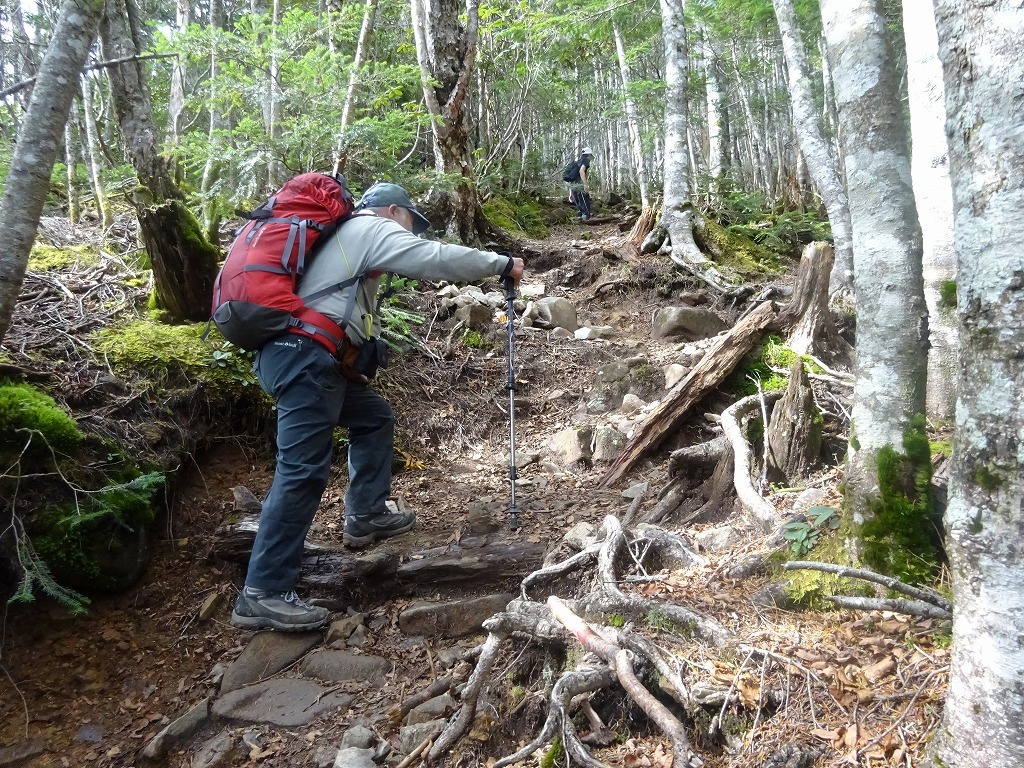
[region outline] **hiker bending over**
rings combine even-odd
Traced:
[[[327,609],[306,604],[296,596],[305,539],[327,484],[331,462],[333,432],[337,425],[348,428],[348,485],[344,500],[344,544],[358,548],[413,529],[416,518],[412,512],[388,510],[394,443],[394,417],[389,403],[367,385],[387,351],[380,339],[377,292],[380,275],[386,271],[424,280],[468,281],[492,276],[511,277],[516,284],[523,275],[523,260],[463,246],[419,239],[429,224],[400,186],[380,182],[364,194],[354,215],[337,229],[308,266],[297,292],[307,305],[347,328],[340,355],[326,338],[297,328],[264,344],[253,365],[262,387],[275,399],[278,414],[276,469],[272,485],[264,503],[244,585],[231,617],[236,626],[300,631],[318,628],[330,618]],[[366,278],[339,289],[339,285],[362,274]]]
[[[574,203],[578,211],[580,221],[587,221],[591,215],[591,199],[589,193],[589,184],[587,176],[593,156],[593,150],[589,147],[584,147],[578,160],[574,161],[567,166],[563,174],[563,179],[568,183],[570,200]]]

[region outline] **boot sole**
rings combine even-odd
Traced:
[[[265,617],[252,617],[242,616],[233,610],[230,621],[231,625],[243,629],[273,629],[285,632],[307,632],[323,628],[331,620],[329,615],[320,621],[301,624],[290,624]]]
[[[346,531],[343,535],[343,544],[351,548],[361,548],[371,545],[377,541],[389,538],[410,531],[415,525],[415,519],[413,521],[399,529],[370,533],[363,536],[357,536],[350,534]]]

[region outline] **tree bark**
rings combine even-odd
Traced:
[[[370,40],[375,23],[379,0],[366,0],[363,17],[354,58],[351,66],[339,129],[339,141],[335,157],[334,174],[344,171],[346,157],[346,142],[345,133],[355,116],[355,94],[359,81],[360,73],[368,53]]]
[[[124,140],[141,185],[132,196],[139,217],[140,231],[153,266],[156,289],[162,307],[173,321],[201,321],[209,318],[210,299],[217,268],[218,249],[207,241],[195,218],[182,203],[184,196],[171,179],[167,162],[160,150],[151,102],[139,60],[130,60],[109,69],[113,101]],[[101,31],[105,54],[111,57],[130,57],[138,53],[125,15],[133,0],[108,0]]]
[[[938,59],[934,12],[931,0],[903,0],[904,30],[913,30],[906,34],[908,88],[912,137],[912,168],[914,190],[923,238],[923,280],[929,319],[929,346],[927,369],[927,413],[930,418],[947,421],[953,417],[956,397],[955,381],[958,332],[954,307],[944,305],[941,298],[944,284],[955,278],[955,252],[953,242],[953,209],[947,144],[945,137],[945,106],[943,100],[941,64]]]
[[[838,168],[837,159],[820,131],[809,81],[809,72],[798,30],[792,0],[772,0],[782,39],[789,77],[789,85],[796,133],[809,172],[827,210],[836,251],[833,273],[830,282],[832,291],[849,289],[853,281],[854,260],[851,212]]]
[[[631,69],[626,56],[626,52],[620,27],[617,23],[613,21],[613,33],[619,66],[621,82],[621,91],[624,102],[628,133],[632,157],[632,163],[636,172],[640,195],[642,210],[647,211],[651,205],[648,184],[648,176],[642,142],[640,125],[635,104],[630,92],[632,77]]]
[[[1024,294],[1021,290],[1024,256],[1019,244],[1020,213],[1024,208],[1024,140],[1020,120],[1020,88],[1024,78],[1024,9],[1017,0],[967,4],[952,0],[936,0],[935,9],[940,58],[943,64],[950,163],[954,200],[960,330],[959,389],[948,505],[945,518],[954,608],[953,641],[949,689],[942,726],[936,730],[930,766],[1009,768],[1024,765],[1024,591],[1024,514],[1020,503],[1024,490],[1024,470],[1019,437],[1024,426]]]
[[[896,68],[887,37],[885,22],[875,0],[823,0],[822,14],[833,77],[844,149],[853,232],[855,298],[857,306],[857,368],[852,417],[856,438],[850,442],[846,497],[855,524],[866,520],[869,500],[878,494],[877,452],[886,445],[902,450],[903,434],[911,416],[925,411],[927,316],[921,272],[921,236],[912,189],[908,145],[896,80]]]
[[[413,27],[424,95],[428,111],[435,118],[432,135],[436,174],[461,177],[451,193],[435,187],[434,194],[440,201],[431,205],[442,213],[446,221],[446,234],[466,244],[477,244],[486,225],[479,207],[471,162],[466,110],[478,42],[478,0],[465,0],[466,24],[462,26],[459,16],[463,9],[457,0],[412,0]]]
[[[689,109],[687,90],[689,67],[684,14],[685,0],[661,0],[663,41],[665,52],[665,85],[664,129],[665,139],[664,200],[661,224],[668,233],[671,243],[668,253],[673,262],[724,292],[732,288],[712,262],[703,255],[694,241],[693,230],[695,213],[691,195],[687,140]]]
[[[0,202],[0,232],[4,233],[4,248],[0,250],[0,342],[8,330],[21,287],[49,184],[51,173],[59,151],[64,128],[79,82],[78,75],[86,61],[102,12],[102,0],[66,0],[61,10],[60,18],[41,66],[28,111],[23,120]]]
[[[86,73],[80,76],[83,119],[86,141],[86,153],[90,181],[102,225],[106,229],[111,226],[113,219],[103,179],[103,158],[99,146],[92,97],[92,84],[91,79]]]

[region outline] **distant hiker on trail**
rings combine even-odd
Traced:
[[[367,385],[378,368],[386,364],[386,348],[380,338],[378,282],[385,271],[423,280],[465,281],[494,276],[520,281],[524,266],[521,258],[418,238],[430,225],[401,186],[380,182],[366,191],[353,215],[336,229],[308,265],[297,291],[306,305],[346,328],[340,354],[326,336],[295,327],[267,342],[258,352],[254,366],[260,385],[275,399],[277,410],[277,464],[272,486],[264,502],[244,587],[233,608],[232,625],[252,629],[269,628],[301,632],[322,627],[330,617],[328,609],[307,604],[296,595],[306,536],[327,485],[335,426],[348,428],[348,485],[345,495],[344,544],[358,548],[413,529],[415,513],[388,509],[394,444],[394,417],[389,403]]]
[[[593,157],[593,150],[589,147],[584,147],[578,160],[573,161],[567,165],[563,172],[563,180],[568,183],[570,199],[577,208],[580,221],[587,221],[591,215],[591,199],[589,193],[589,184],[587,176]]]

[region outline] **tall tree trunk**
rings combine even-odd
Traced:
[[[182,124],[185,105],[185,81],[186,73],[184,63],[180,57],[175,59],[172,65],[170,89],[168,104],[168,122],[167,147],[173,151],[177,148],[181,140]],[[176,0],[176,32],[179,36],[184,35],[190,19],[192,7],[192,0]],[[175,157],[172,176],[176,182],[181,183],[180,164]]]
[[[1024,81],[1024,9],[1018,0],[966,4],[956,0],[935,0],[935,13],[944,80],[954,211],[960,329],[959,389],[948,506],[945,521],[954,603],[953,644],[949,688],[942,726],[937,729],[929,764],[934,768],[1018,768],[1024,764],[1024,565],[1021,548],[1024,537],[1024,470],[1020,438],[1024,425],[1024,293],[1021,289],[1024,255],[1020,247],[1020,216],[1024,206],[1024,134],[1021,130],[1021,85]]]
[[[282,97],[280,82],[280,61],[281,53],[278,35],[281,18],[281,0],[273,0],[271,17],[270,58],[269,75],[267,85],[267,133],[270,139],[270,145],[267,163],[268,185],[272,188],[276,188],[284,182],[285,172],[278,153],[282,135],[280,114]]]
[[[413,27],[424,95],[429,113],[436,119],[433,125],[433,145],[436,173],[462,177],[451,193],[435,190],[439,203],[432,206],[442,212],[446,221],[446,234],[466,244],[477,244],[486,225],[480,209],[473,177],[467,121],[467,103],[477,47],[479,18],[477,0],[465,0],[466,24],[462,26],[459,16],[463,9],[457,0],[411,0]]]
[[[86,152],[88,172],[98,212],[102,225],[106,229],[112,225],[113,219],[106,193],[105,185],[103,179],[103,159],[97,137],[97,130],[92,97],[92,82],[88,73],[84,73],[80,78],[81,86],[81,97],[86,143]]]
[[[712,197],[717,197],[720,191],[720,184],[724,166],[724,144],[722,102],[722,97],[714,51],[706,29],[701,29],[701,50],[704,67],[707,112],[708,150],[708,174],[710,178],[710,193]]]
[[[633,164],[637,176],[642,210],[646,213],[650,208],[650,202],[648,178],[640,125],[636,107],[630,89],[632,82],[632,75],[619,25],[613,22],[613,32],[618,60],[621,80],[621,91],[623,96]]]
[[[15,149],[0,201],[0,232],[4,233],[4,246],[0,251],[0,342],[7,332],[18,297],[49,185],[51,173],[59,151],[64,128],[79,82],[78,74],[84,66],[97,29],[103,6],[101,0],[66,0],[39,71],[28,110],[21,124]]]
[[[955,384],[957,341],[957,323],[953,306],[943,306],[942,289],[955,275],[955,252],[953,240],[952,190],[949,175],[948,148],[944,131],[945,115],[941,64],[938,58],[933,6],[931,0],[903,0],[904,29],[913,31],[905,35],[907,56],[908,88],[912,135],[912,163],[913,183],[923,238],[923,280],[929,316],[930,346],[928,358],[927,411],[930,418],[948,420],[954,415],[956,394]]]
[[[687,141],[689,106],[687,92],[689,68],[684,15],[685,0],[661,0],[663,41],[665,50],[665,96],[664,119],[665,153],[664,200],[661,223],[671,241],[669,254],[672,261],[720,290],[727,291],[730,287],[712,262],[702,254],[694,241],[693,230],[695,213],[691,195]]]
[[[833,77],[846,160],[849,202],[853,231],[855,301],[857,305],[857,371],[852,413],[855,438],[850,443],[846,498],[857,524],[868,516],[868,502],[878,495],[877,453],[887,445],[902,453],[904,432],[912,415],[925,412],[927,340],[927,315],[921,273],[921,237],[910,179],[909,151],[896,80],[896,72],[883,17],[875,0],[822,0],[821,9]]]
[[[74,139],[73,120],[69,120],[65,122],[64,139],[65,169],[68,219],[72,225],[77,224],[80,213],[80,199],[77,176],[77,145]]]
[[[215,232],[219,226],[220,214],[220,204],[211,191],[220,173],[220,164],[217,159],[219,152],[209,151],[205,162],[201,182],[201,197],[203,201],[203,230],[212,241],[216,243]],[[222,111],[217,102],[216,89],[216,80],[218,75],[220,55],[218,48],[218,36],[214,34],[211,39],[209,85],[209,100],[207,108],[209,116],[208,141],[212,149],[217,147],[218,133],[225,122]],[[226,24],[223,0],[210,0],[210,27],[215,30],[223,30]]]
[[[112,99],[125,143],[141,185],[133,195],[142,237],[152,264],[156,289],[160,304],[174,321],[207,319],[219,251],[206,240],[197,221],[183,202],[184,196],[171,179],[165,157],[160,152],[150,99],[139,61],[133,60],[107,68],[112,88]],[[108,0],[101,28],[105,57],[113,59],[130,58],[137,55],[138,50],[126,20],[125,12],[133,0]]]
[[[809,70],[804,54],[795,17],[792,0],[772,0],[779,26],[788,72],[792,106],[797,135],[809,172],[827,210],[835,246],[836,258],[830,283],[833,291],[848,289],[852,283],[854,264],[851,213],[838,168],[837,161],[819,127],[809,81]]]
[[[354,119],[355,109],[355,94],[361,71],[369,50],[369,45],[376,18],[379,0],[366,0],[364,10],[363,18],[354,58],[349,76],[339,131],[339,141],[335,157],[334,172],[336,174],[344,170],[346,156],[345,152],[346,142],[345,133]]]

